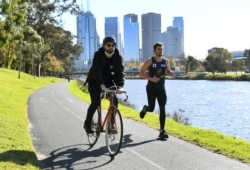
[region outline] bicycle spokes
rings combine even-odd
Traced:
[[[105,135],[106,139],[106,143],[108,150],[111,156],[112,155],[116,155],[119,151],[121,146],[123,133],[123,126],[122,119],[120,113],[118,109],[115,109],[113,113],[109,115],[111,116],[107,122],[106,123],[106,131]]]

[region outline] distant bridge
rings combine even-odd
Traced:
[[[88,73],[88,70],[84,71],[77,71],[70,74],[71,77],[73,78],[77,78],[86,77]],[[133,71],[125,71],[124,70],[125,76],[137,76],[139,75],[139,71],[135,71],[131,70]],[[186,73],[183,71],[175,71],[175,77],[178,77],[183,75]]]
[[[134,76],[139,75],[139,71],[124,71],[125,75],[128,76]],[[84,71],[76,71],[70,74],[73,75],[87,75],[88,74],[88,70]]]

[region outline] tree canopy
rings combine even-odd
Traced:
[[[36,75],[40,77],[40,69],[44,75],[46,73],[51,74],[68,74],[73,67],[73,57],[79,56],[81,48],[74,41],[75,37],[70,32],[63,29],[62,27],[60,18],[63,13],[69,12],[74,15],[79,13],[79,8],[75,1],[67,0],[62,1],[60,0],[30,0],[32,1],[24,0],[10,0],[12,1],[3,0],[0,4],[0,12],[1,16],[0,21],[0,67],[5,67],[13,69],[20,69],[25,72],[34,74],[34,69],[36,69]]]
[[[214,48],[210,50],[209,49],[209,53],[207,57],[206,58],[206,62],[205,60],[204,65],[205,69],[209,72],[212,72],[214,74],[215,72],[226,73],[228,71],[230,63],[230,61],[231,63],[233,58],[231,53],[226,49],[222,48]]]

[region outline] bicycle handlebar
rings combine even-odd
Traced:
[[[108,96],[111,96],[115,94],[118,94],[120,93],[117,93],[117,90],[110,90],[109,92],[101,91],[101,97],[102,95],[104,99],[105,98]],[[128,99],[128,96],[126,91],[122,91],[122,93],[119,94],[121,94],[125,94],[125,98],[124,101],[125,103]]]
[[[112,81],[114,85],[114,86],[109,87],[110,92],[108,92],[102,91],[102,94],[101,97],[102,95],[105,99],[107,96],[107,95],[111,94],[111,96],[114,97],[112,95],[119,94],[123,93],[123,95],[124,93],[126,98],[124,100],[125,103],[128,99],[128,96],[126,91],[121,91],[123,92],[119,93],[116,91],[119,90],[119,85],[118,87],[112,79]]]
[[[128,99],[128,96],[126,91],[121,92],[124,93],[126,98],[125,97],[124,101],[125,103]]]

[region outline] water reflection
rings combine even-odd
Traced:
[[[241,138],[246,139],[250,141],[250,107],[248,99],[250,98],[250,82],[222,81],[190,80],[166,80],[166,87],[168,96],[167,107],[167,112],[171,114],[180,110],[180,109],[185,111],[181,113],[184,117],[188,118],[190,123],[194,126],[208,129],[212,129]],[[145,92],[146,80],[126,80],[125,88],[129,95],[129,102],[134,104],[136,109],[139,111],[143,105],[147,103],[146,93]]]

